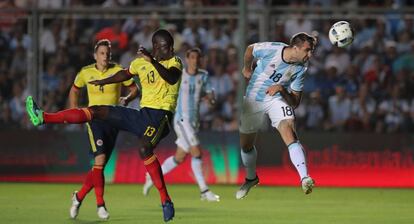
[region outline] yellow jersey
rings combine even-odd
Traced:
[[[181,79],[173,85],[170,84],[161,77],[158,72],[152,64],[141,57],[142,58],[137,58],[131,62],[128,72],[132,75],[138,76],[139,81],[141,85],[141,93],[142,95],[140,103],[141,108],[146,107],[156,109],[168,110],[169,111],[174,112],[176,107],[179,90]],[[168,60],[160,61],[159,63],[168,69],[169,68],[174,67],[182,71],[183,66],[181,60],[177,55]]]
[[[83,67],[77,75],[74,81],[74,87],[81,88],[86,86],[88,95],[88,106],[99,105],[117,105],[121,93],[121,89],[122,85],[127,86],[134,84],[133,78],[120,83],[108,84],[102,87],[90,84],[89,83],[90,81],[103,79],[108,77],[123,69],[120,65],[112,63],[109,64],[107,69],[102,72],[97,69],[95,63],[90,65]]]

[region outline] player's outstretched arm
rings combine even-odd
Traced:
[[[90,81],[89,83],[95,85],[100,85],[102,86],[107,84],[116,83],[122,82],[128,80],[133,77],[125,70],[121,70],[119,71],[113,75],[107,78],[99,80]]]

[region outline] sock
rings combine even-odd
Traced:
[[[176,167],[177,167],[178,163],[175,161],[174,156],[171,156],[167,158],[163,163],[161,169],[162,167],[162,172],[164,175],[168,173]]]
[[[144,165],[146,169],[149,174],[150,175],[155,187],[158,189],[160,195],[161,201],[162,205],[163,204],[167,201],[171,201],[171,200],[168,194],[166,186],[164,181],[162,172],[160,164],[158,160],[154,154],[144,159]]]
[[[257,152],[255,146],[253,146],[253,149],[247,153],[242,150],[241,151],[241,156],[242,162],[245,168],[246,172],[246,178],[250,180],[252,180],[256,178],[256,168]]]
[[[305,156],[303,149],[300,143],[299,142],[295,142],[288,145],[288,147],[290,158],[292,162],[295,167],[296,168],[301,180],[305,177],[309,176],[308,175],[307,167],[306,163]]]
[[[89,122],[92,118],[92,117],[91,113],[88,108],[83,108],[79,109],[77,108],[73,108],[75,109],[70,109],[61,111],[54,113],[43,113],[44,122],[47,123],[71,123],[75,124]]]
[[[97,206],[101,206],[105,205],[104,198],[103,200],[104,192],[104,187],[105,183],[103,170],[103,166],[97,166],[95,165],[92,170],[93,173],[92,178],[93,176],[93,181],[96,199]]]
[[[208,190],[208,186],[206,184],[202,171],[202,159],[199,157],[192,157],[191,162],[191,166],[197,182],[199,186],[201,192]]]
[[[82,187],[78,192],[76,195],[78,200],[79,201],[81,202],[90,191],[93,187],[93,181],[92,177],[93,173],[92,170],[90,170],[87,175]]]

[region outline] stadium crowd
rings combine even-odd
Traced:
[[[356,32],[354,43],[347,50],[331,46],[327,36],[329,28],[336,21],[319,19],[307,20],[304,15],[297,14],[296,17],[275,23],[268,40],[259,40],[257,24],[251,23],[248,27],[247,43],[262,41],[280,41],[288,43],[288,37],[297,32],[307,32],[318,36],[318,46],[310,64],[305,84],[305,95],[300,107],[295,110],[298,128],[317,131],[414,132],[414,92],[409,90],[414,88],[414,27],[412,15],[399,14],[391,16],[384,15],[375,19],[360,19],[350,20]],[[238,50],[243,52],[238,43],[237,20],[229,19],[203,20],[197,19],[167,21],[154,14],[147,19],[141,20],[135,18],[123,20],[93,19],[76,19],[75,18],[44,20],[44,28],[39,35],[39,46],[44,55],[43,70],[39,78],[40,90],[43,96],[41,104],[46,111],[55,111],[63,109],[67,106],[67,95],[77,72],[84,66],[93,63],[93,58],[90,52],[97,39],[107,38],[112,41],[113,52],[112,59],[126,67],[135,56],[139,45],[151,49],[151,33],[159,28],[166,28],[173,34],[175,41],[174,49],[182,59],[187,49],[194,46],[200,47],[204,53],[203,67],[209,71],[212,84],[217,96],[217,104],[212,108],[206,101],[200,105],[201,130],[238,131],[238,114],[237,93],[241,78],[238,61]],[[24,99],[28,94],[27,77],[29,62],[28,53],[33,43],[27,27],[27,20],[21,19],[17,16],[6,20],[0,18],[0,129],[14,129],[30,127],[25,116]],[[39,7],[59,8],[66,6],[82,6],[99,5],[104,7],[160,4],[174,6],[210,5],[214,6],[226,4],[234,5],[236,1],[189,1],[101,0],[91,1],[69,0],[54,1],[38,0]],[[374,2],[379,6],[413,4],[411,1],[353,1],[340,1],[356,5]],[[8,0],[0,3],[0,8],[15,7],[29,7],[31,1]],[[303,4],[322,6],[337,6],[339,1],[295,1],[287,4]],[[249,4],[266,4],[264,0],[255,0]],[[264,125],[264,129],[271,127]]]

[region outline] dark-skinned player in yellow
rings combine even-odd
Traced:
[[[138,51],[138,58],[132,61],[128,69],[119,71],[112,76],[104,79],[91,81],[90,84],[101,86],[113,83],[122,82],[129,79],[137,75],[142,86],[141,93],[140,110],[117,106],[93,106],[85,108],[71,109],[54,113],[47,113],[42,111],[36,104],[30,95],[26,100],[26,109],[31,121],[35,126],[47,123],[84,123],[96,119],[103,120],[116,128],[130,132],[138,136],[139,148],[140,155],[144,162],[144,165],[160,194],[164,218],[166,222],[172,220],[175,214],[173,203],[169,195],[164,181],[160,164],[153,151],[158,142],[169,133],[169,123],[171,122],[177,101],[182,70],[182,63],[179,57],[175,56],[173,47],[174,41],[170,33],[164,29],[160,29],[155,32],[152,37],[152,43],[153,47],[152,54],[141,46]]]

